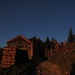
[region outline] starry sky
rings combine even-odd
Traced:
[[[45,40],[47,36],[51,39],[53,37],[59,42],[61,42],[67,40],[67,38],[70,26],[72,26],[73,32],[75,33],[75,5],[75,0],[0,0],[0,47],[1,47],[5,46],[7,41],[21,34],[22,35],[27,38],[29,39],[30,38],[35,36],[37,37],[41,37],[39,38],[43,41]]]

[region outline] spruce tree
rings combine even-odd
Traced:
[[[47,37],[45,42],[44,43],[45,49],[50,50],[50,45],[51,43],[49,37]]]
[[[70,43],[74,42],[74,36],[73,32],[72,27],[70,27],[68,39],[68,43]]]
[[[51,42],[51,48],[54,49],[54,44],[55,40],[53,36]]]

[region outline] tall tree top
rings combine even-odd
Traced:
[[[70,27],[69,34],[73,35],[73,31],[71,25]]]
[[[73,32],[72,27],[70,27],[68,39],[68,43],[70,43],[74,41],[74,36]]]

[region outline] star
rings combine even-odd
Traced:
[[[36,4],[33,5],[36,7]]]

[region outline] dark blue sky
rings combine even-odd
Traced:
[[[20,34],[21,34],[27,38],[35,37],[33,36],[40,37],[43,41],[46,39],[47,35],[50,39],[50,41],[52,37],[56,38],[58,41],[59,42],[67,40],[68,33],[70,25],[71,25],[74,33],[75,33],[75,5],[75,0],[0,0],[0,45],[1,47],[6,45],[6,41],[7,41],[19,35]]]

